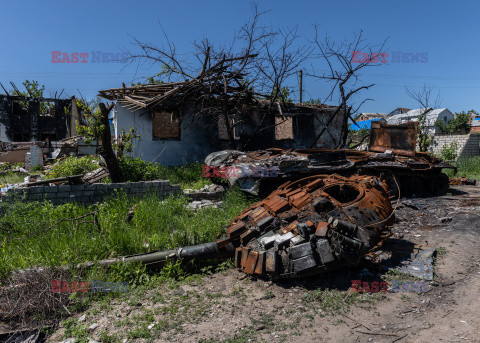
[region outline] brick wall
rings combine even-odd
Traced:
[[[163,180],[157,180],[153,181],[103,184],[102,183],[79,185],[43,186],[32,187],[21,189],[11,189],[2,197],[2,201],[13,201],[17,200],[28,201],[38,201],[49,200],[55,204],[74,202],[85,204],[90,204],[103,201],[107,197],[114,194],[119,191],[123,190],[128,196],[140,197],[150,193],[155,193],[165,197],[170,195],[183,193],[179,185],[171,185],[169,181]]]
[[[453,142],[456,142],[457,146],[457,159],[460,157],[464,158],[467,157],[472,157],[480,155],[480,134],[468,134],[466,135],[438,135],[434,137],[429,149],[434,155],[441,156],[441,152],[444,146],[450,147]]]

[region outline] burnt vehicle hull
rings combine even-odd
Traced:
[[[263,200],[253,204],[232,220],[226,229],[227,236],[215,242],[169,250],[98,261],[98,265],[108,265],[120,262],[139,262],[152,266],[161,266],[167,261],[235,257],[235,266],[247,274],[254,276],[268,276],[275,279],[301,277],[321,274],[329,271],[358,265],[362,259],[380,246],[388,237],[390,233],[389,228],[394,222],[394,212],[389,197],[386,184],[377,178],[370,176],[359,176],[345,177],[336,174],[312,176],[282,185]]]
[[[392,196],[402,195],[406,197],[444,194],[448,189],[449,184],[448,178],[441,170],[445,168],[455,169],[455,167],[427,153],[415,151],[416,141],[416,123],[391,126],[379,123],[372,126],[369,151],[361,151],[346,149],[308,149],[294,150],[270,149],[245,153],[237,151],[223,151],[211,154],[206,159],[203,168],[203,175],[214,179],[219,177],[228,181],[231,185],[236,184],[244,191],[255,194],[267,193],[286,180],[293,180],[310,175],[337,173],[348,177],[355,174],[376,176],[386,181],[388,185]]]

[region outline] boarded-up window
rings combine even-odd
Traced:
[[[286,117],[276,116],[275,119],[275,136],[276,140],[291,139],[293,139],[293,117]]]
[[[224,116],[219,116],[218,119],[218,129],[219,139],[225,140],[229,140],[228,130],[226,125]],[[236,133],[237,129],[236,126],[233,130],[234,138],[235,139],[239,138],[238,137]],[[234,122],[232,118],[229,119],[230,129],[234,124]]]
[[[179,119],[174,119],[172,113],[160,112],[153,112],[152,115],[153,119],[152,120],[152,129],[154,138],[163,139],[180,139],[180,130]]]

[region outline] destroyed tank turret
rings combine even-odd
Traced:
[[[348,266],[355,266],[376,245],[383,241],[389,234],[388,228],[393,222],[393,211],[385,184],[375,177],[355,176],[347,178],[337,175],[309,177],[284,184],[262,201],[251,206],[236,218],[227,229],[228,239],[235,247],[235,265],[247,274],[256,275],[270,274],[275,277],[295,277],[316,274]]]
[[[265,199],[250,206],[232,221],[226,229],[227,237],[220,239],[215,242],[170,250],[99,261],[100,266],[119,262],[138,261],[150,265],[163,264],[166,260],[174,261],[180,259],[203,259],[234,256],[235,266],[250,275],[263,276],[269,275],[275,278],[291,278],[319,274],[332,270],[357,265],[370,251],[383,242],[389,235],[389,227],[394,221],[394,212],[390,202],[386,184],[376,177],[355,175],[350,177],[335,175],[317,175],[286,183],[273,192]]]
[[[453,166],[427,153],[416,151],[417,122],[398,125],[388,125],[373,121],[368,151],[363,151],[344,149],[312,149],[284,150],[275,148],[245,153],[233,150],[226,150],[210,154],[206,159],[203,168],[203,176],[216,180],[220,178],[226,179],[231,185],[236,184],[244,191],[255,194],[267,194],[273,189],[287,180],[295,180],[309,175],[337,173],[346,176],[357,174],[376,176],[387,182],[392,196],[396,197],[400,194],[409,197],[413,196],[438,195],[446,193],[449,185],[448,178],[441,170],[445,168],[456,169]]]

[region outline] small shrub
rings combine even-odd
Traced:
[[[453,142],[449,145],[445,145],[442,149],[441,154],[442,158],[448,161],[452,161],[456,159],[457,155],[457,150],[458,146],[456,142]]]
[[[59,161],[53,165],[46,175],[48,179],[55,178],[65,177],[82,174],[92,171],[100,167],[96,158],[90,156],[76,157],[71,156]]]

